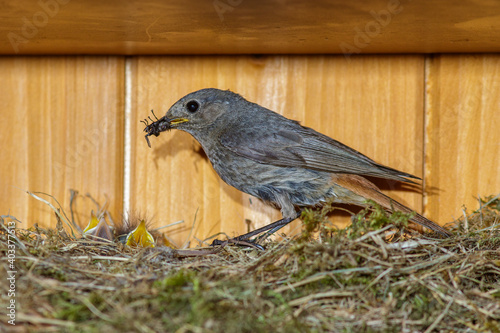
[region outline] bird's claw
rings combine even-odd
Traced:
[[[215,246],[225,246],[228,244],[234,244],[238,246],[247,247],[248,247],[260,250],[265,250],[263,246],[257,243],[257,241],[253,240],[240,240],[237,238],[233,238],[225,241],[222,241],[218,239],[215,239],[210,246],[214,247]]]

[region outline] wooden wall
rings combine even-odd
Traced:
[[[476,197],[500,192],[500,55],[409,55],[323,56],[188,56],[126,57],[120,56],[0,57],[0,145],[3,158],[0,168],[0,214],[10,213],[23,222],[23,228],[37,223],[52,227],[56,221],[48,207],[28,196],[23,190],[46,192],[54,196],[68,210],[70,188],[90,194],[102,203],[107,201],[114,218],[118,219],[124,208],[149,216],[157,227],[183,219],[185,224],[170,229],[169,234],[179,245],[185,241],[194,222],[192,237],[202,239],[221,231],[234,236],[247,230],[246,219],[250,220],[252,228],[266,224],[281,216],[278,211],[224,184],[217,176],[196,142],[186,133],[173,131],[151,139],[152,149],[145,142],[141,121],[153,108],[159,117],[179,98],[192,91],[207,87],[230,89],[255,102],[286,115],[337,139],[382,163],[424,178],[423,193],[391,183],[379,183],[385,192],[442,224],[462,215],[462,204],[472,209],[478,207]],[[86,222],[93,204],[82,198],[76,203],[81,225]],[[331,217],[342,224],[349,220],[344,213]],[[298,223],[284,231],[297,228]]]
[[[125,3],[121,0],[88,0],[84,1],[54,0],[22,1],[5,0],[0,13],[0,54],[16,55],[63,54],[124,54],[128,55],[219,54],[374,54],[427,53],[500,52],[500,2],[496,0],[439,0],[372,0],[356,1],[334,0],[187,0],[181,1],[129,0]]]

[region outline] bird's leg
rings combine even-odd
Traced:
[[[299,217],[301,214],[301,210],[293,217],[289,217],[283,218],[277,221],[245,234],[239,236],[232,239],[233,242],[236,243],[239,241],[243,241],[251,243],[257,243],[262,240],[265,239]],[[217,239],[212,242],[211,246],[220,245],[224,243],[224,242]],[[255,240],[249,240],[250,237],[266,232]]]
[[[294,217],[284,218],[268,225],[246,234],[237,237],[237,239],[247,239],[255,235],[260,233],[265,232],[265,233],[259,236],[253,241],[257,243],[267,238],[273,234],[299,217],[300,217],[302,211],[300,210]]]

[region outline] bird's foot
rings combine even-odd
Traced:
[[[211,245],[212,247],[217,246],[225,246],[229,244],[234,244],[238,246],[244,247],[248,247],[260,250],[264,250],[264,247],[257,242],[260,240],[252,240],[244,239],[246,240],[241,240],[237,237],[235,238],[230,239],[223,241],[216,239],[214,240]]]

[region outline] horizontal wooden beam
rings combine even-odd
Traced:
[[[450,0],[435,1],[387,0],[354,1],[332,0],[208,0],[164,1],[157,0],[123,1],[116,0],[100,1],[41,0],[28,2],[10,0],[3,3],[0,24],[0,54],[111,54],[132,55],[161,54],[343,54],[348,57],[352,54],[383,53],[445,53],[500,52],[500,0],[464,0],[457,2]]]

